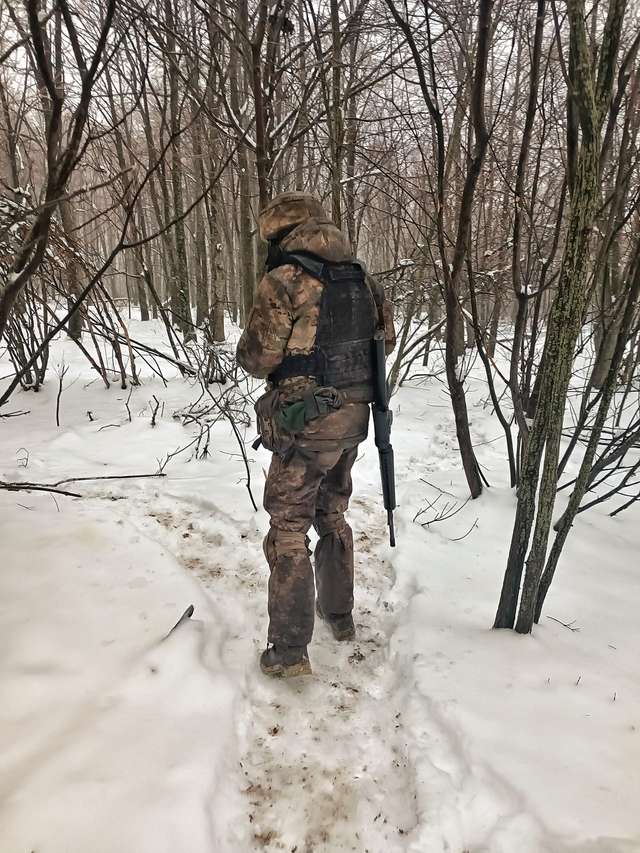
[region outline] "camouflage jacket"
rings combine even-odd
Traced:
[[[314,348],[323,284],[298,267],[293,265],[283,265],[264,275],[257,288],[251,313],[237,348],[237,360],[252,376],[266,379],[288,354],[309,354]],[[366,438],[369,412],[362,389],[354,387],[343,390],[345,402],[342,408],[308,423],[303,432],[296,437],[296,445],[319,450],[353,446]],[[311,219],[296,228],[281,241],[282,248],[289,252],[307,250],[331,261],[343,261],[351,258],[345,239],[339,230],[329,221]],[[387,354],[396,346],[392,307],[386,299],[381,285],[368,275],[367,281],[374,297],[385,332]],[[311,378],[294,377],[283,381],[279,387],[284,400],[300,399],[302,393],[316,383]]]

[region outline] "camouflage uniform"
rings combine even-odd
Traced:
[[[344,517],[352,490],[351,471],[359,444],[367,437],[371,387],[354,386],[341,390],[342,406],[307,423],[287,445],[278,446],[276,436],[274,452],[265,488],[264,503],[272,524],[263,546],[271,572],[269,584],[269,642],[286,646],[305,646],[311,641],[314,619],[314,584],[307,533],[313,524],[320,538],[315,549],[316,582],[319,608],[326,617],[350,614],[353,607],[353,534]],[[264,275],[258,286],[252,311],[236,350],[239,363],[253,376],[266,379],[289,354],[310,354],[315,343],[323,284],[296,265],[286,264]],[[275,238],[286,252],[305,250],[330,261],[347,261],[352,258],[343,235],[326,217],[320,203],[310,195],[289,192],[276,198],[259,214],[260,236],[267,241]],[[295,401],[317,385],[314,378],[297,376],[284,379],[272,393],[280,404]],[[389,353],[395,344],[391,305],[385,300],[382,287],[370,277],[366,278],[383,324]]]

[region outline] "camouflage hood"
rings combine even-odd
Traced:
[[[260,236],[264,241],[277,240],[289,232],[294,227],[305,222],[312,217],[324,218],[325,214],[321,202],[314,196],[308,193],[298,192],[286,192],[276,196],[267,203],[260,211],[258,218]]]
[[[303,250],[312,252],[330,261],[341,261],[350,259],[351,255],[347,242],[341,232],[328,218],[320,201],[311,194],[299,192],[287,192],[277,196],[268,203],[259,214],[260,237],[265,241],[276,240],[283,249],[291,252]]]
[[[282,249],[289,252],[293,252],[302,250],[311,252],[329,261],[337,262],[350,260],[352,256],[346,239],[339,229],[329,220],[325,218],[311,218],[305,222],[299,225],[284,238],[280,242]]]

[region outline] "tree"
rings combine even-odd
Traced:
[[[576,164],[568,226],[557,292],[549,318],[541,376],[539,400],[528,439],[518,493],[517,509],[507,567],[494,627],[511,628],[514,624],[518,633],[529,633],[534,623],[539,589],[550,531],[557,486],[557,473],[564,412],[576,341],[582,324],[588,296],[586,277],[590,233],[596,216],[599,191],[599,164],[602,128],[611,98],[623,19],[626,8],[626,0],[610,0],[597,65],[589,48],[585,24],[584,0],[568,0],[570,34],[570,96],[575,99],[582,137]],[[524,580],[517,618],[519,588],[523,572]]]
[[[85,40],[80,38],[70,8],[65,0],[58,0],[57,8],[71,46],[76,65],[76,72],[81,80],[79,96],[71,115],[66,133],[62,123],[66,96],[57,82],[56,65],[52,60],[50,43],[46,32],[49,16],[42,13],[39,0],[26,0],[27,24],[26,28],[10,5],[9,10],[24,45],[33,59],[39,86],[46,104],[45,116],[46,130],[46,176],[42,203],[39,207],[12,264],[6,280],[0,284],[0,339],[4,333],[10,313],[18,297],[44,259],[53,216],[60,203],[64,202],[68,183],[81,155],[93,89],[102,69],[103,53],[112,25],[117,3],[113,0],[108,0],[101,18],[99,30],[93,43],[91,55],[85,57],[84,48]]]

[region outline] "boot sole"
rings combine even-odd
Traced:
[[[263,674],[273,677],[289,678],[301,676],[312,675],[312,669],[309,661],[305,660],[298,663],[290,665],[279,664],[272,666],[266,666],[261,663],[260,666]]]

